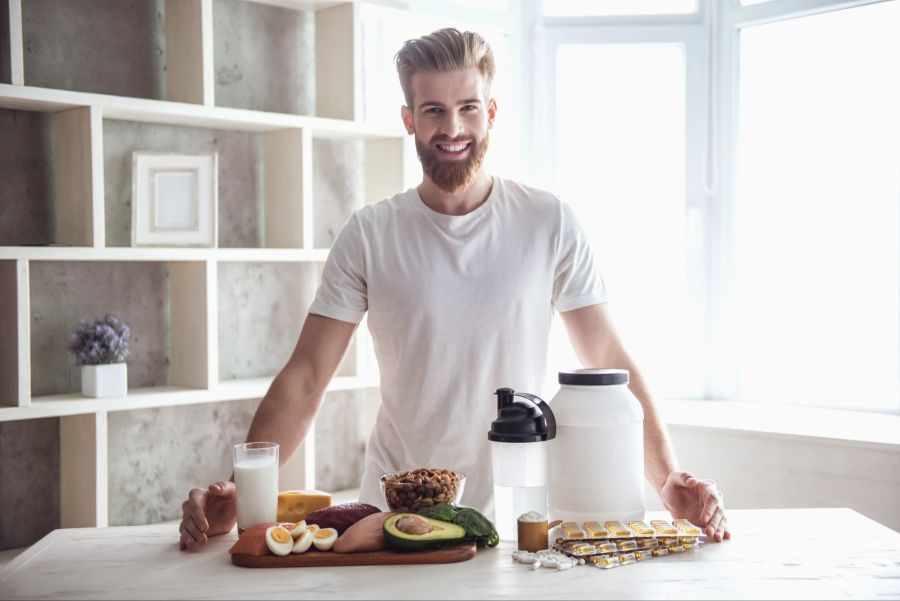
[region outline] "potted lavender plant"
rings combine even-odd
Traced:
[[[114,315],[108,313],[104,318],[97,320],[82,319],[71,336],[68,349],[74,356],[77,365],[81,366],[82,395],[99,398],[127,395],[127,365],[124,361],[129,351],[130,328]]]

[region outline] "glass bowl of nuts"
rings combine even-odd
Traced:
[[[465,484],[465,476],[448,469],[437,469],[419,468],[412,470],[385,474],[380,477],[380,487],[389,509],[394,512],[415,512],[422,508],[444,503],[460,504]]]

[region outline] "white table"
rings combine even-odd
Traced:
[[[791,510],[731,510],[728,517],[735,537],[721,544],[709,542],[697,550],[609,570],[583,566],[560,572],[543,569],[534,571],[511,560],[512,545],[504,543],[496,549],[479,552],[475,559],[459,564],[424,566],[250,569],[233,566],[227,553],[236,533],[214,538],[198,553],[179,552],[177,526],[171,524],[120,528],[55,530],[0,570],[0,598],[37,599],[224,598],[423,599],[680,598],[900,598],[900,534],[848,509],[795,509]]]

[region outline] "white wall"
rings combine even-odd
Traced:
[[[681,469],[693,472],[697,477],[714,479],[724,494],[726,508],[829,507],[849,507],[895,530],[900,531],[900,448],[896,445],[868,443],[680,425],[669,426]],[[657,496],[648,486],[647,495],[648,509],[662,509]],[[773,533],[787,528],[787,524],[773,524]]]

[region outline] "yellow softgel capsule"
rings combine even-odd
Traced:
[[[620,565],[625,565],[636,562],[636,558],[634,553],[623,553],[619,555],[619,559]]]
[[[628,522],[629,528],[633,531],[635,535],[642,536],[652,536],[655,534],[655,530],[651,527],[641,520],[633,520]]]
[[[616,543],[611,541],[605,541],[603,542],[595,543],[594,547],[597,552],[605,554],[608,553],[615,553],[618,549]]]
[[[608,569],[620,566],[620,561],[619,557],[615,556],[598,556],[593,558],[592,559],[592,563],[596,566],[603,569]]]
[[[655,538],[643,538],[638,541],[640,547],[644,549],[650,549],[655,548],[659,546],[659,540]]]
[[[665,556],[669,554],[668,548],[664,547],[659,547],[651,550],[653,557],[660,557]]]
[[[632,551],[638,548],[636,541],[632,539],[626,539],[617,541],[616,542],[619,551]]]
[[[560,525],[560,528],[564,536],[568,539],[580,539],[585,538],[584,532],[576,523],[572,522],[568,522]]]
[[[612,536],[619,537],[627,537],[631,536],[631,531],[627,528],[619,521],[605,521],[605,527],[609,532]]]
[[[663,520],[652,520],[651,524],[657,534],[664,536],[674,536],[678,534],[678,529],[674,526]]]
[[[594,554],[596,551],[593,545],[585,543],[585,544],[576,545],[572,548],[571,552],[576,555],[585,555]]]
[[[677,541],[683,544],[687,544],[696,543],[697,541],[697,536],[679,536]]]
[[[702,534],[702,530],[698,527],[694,525],[689,521],[684,519],[677,519],[672,522],[680,534],[687,536],[697,536]]]
[[[660,545],[665,546],[673,545],[674,544],[678,544],[678,540],[677,537],[660,537],[656,540],[658,540]]]
[[[693,542],[685,542],[683,543],[683,547],[687,550],[697,548],[700,546],[700,542],[695,539]]]
[[[648,560],[653,558],[652,550],[639,550],[634,552],[634,556],[638,562]]]
[[[584,529],[587,534],[589,538],[606,538],[609,534],[608,530],[602,526],[599,522],[593,521],[585,522]]]
[[[668,551],[671,553],[680,553],[685,551],[685,546],[681,544],[674,544],[668,546]]]

